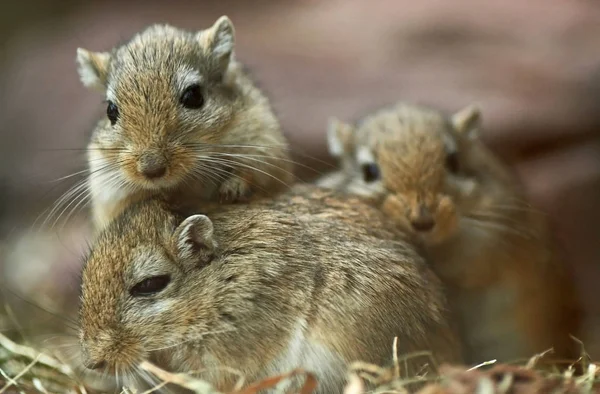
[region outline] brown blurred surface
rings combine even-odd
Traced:
[[[324,135],[326,120],[331,114],[351,121],[377,107],[400,99],[433,105],[450,112],[476,101],[482,106],[485,118],[484,136],[492,148],[514,165],[527,187],[536,205],[548,212],[570,267],[576,275],[595,333],[600,327],[600,297],[596,297],[600,273],[600,47],[600,3],[590,1],[534,0],[522,3],[497,0],[347,1],[260,2],[114,1],[60,2],[39,0],[12,4],[13,9],[3,13],[0,88],[0,215],[4,214],[1,230],[14,236],[4,244],[14,247],[15,228],[27,228],[43,208],[51,204],[70,182],[49,183],[50,180],[84,169],[83,149],[97,116],[103,113],[102,97],[81,87],[75,68],[75,48],[106,50],[153,22],[166,22],[188,29],[204,29],[222,14],[228,14],[236,26],[238,58],[247,63],[265,91],[269,94],[297,154],[296,158],[322,172],[328,168],[315,159],[327,160]],[[82,240],[66,249],[59,241],[53,244],[59,252],[47,263],[57,267],[79,259]],[[19,257],[16,268],[4,267],[7,277],[28,277],[21,264],[36,266],[30,257]],[[49,285],[25,280],[33,292]],[[600,358],[600,338],[589,346]],[[44,281],[61,281],[56,275],[45,275]],[[59,190],[44,196],[56,184]],[[43,271],[32,267],[30,276]],[[302,174],[305,178],[316,175],[310,171]]]

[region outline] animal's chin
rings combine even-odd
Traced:
[[[443,240],[439,235],[433,234],[429,234],[431,233],[425,234],[417,233],[416,235],[420,242],[426,246],[435,246],[440,244],[444,241]]]
[[[433,231],[426,233],[420,233],[416,234],[419,240],[425,245],[434,247],[442,244],[453,238],[458,232],[458,227],[449,232],[438,229],[433,229]]]
[[[180,184],[180,179],[177,177],[165,177],[163,178],[151,180],[143,178],[139,178],[132,182],[131,183],[140,189],[147,191],[160,191],[174,188]]]
[[[144,358],[140,355],[123,354],[119,360],[115,360],[111,362],[106,365],[101,372],[105,373],[112,376],[123,376],[129,374],[134,374],[140,369],[139,365],[140,365]]]

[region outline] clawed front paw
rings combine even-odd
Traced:
[[[220,198],[220,202],[235,202],[246,201],[249,197],[251,193],[251,189],[248,183],[242,178],[235,176],[229,178],[222,183],[219,190]]]

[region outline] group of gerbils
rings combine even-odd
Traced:
[[[141,360],[149,360],[172,372],[203,371],[198,375],[223,392],[231,390],[239,377],[225,368],[235,369],[249,382],[302,367],[316,376],[318,393],[342,393],[350,363],[357,360],[386,367],[393,361],[393,342],[399,355],[406,355],[405,374],[444,362],[472,365],[494,359],[507,362],[527,358],[552,348],[546,359],[575,359],[579,352],[570,335],[580,335],[581,312],[570,275],[552,248],[543,213],[530,206],[517,178],[480,140],[481,110],[473,104],[449,116],[429,107],[405,103],[390,105],[349,124],[332,117],[326,129],[329,152],[339,161],[336,169],[311,183],[295,181],[294,160],[269,101],[234,56],[234,28],[229,18],[223,15],[208,29],[190,33],[167,25],[153,25],[109,52],[76,51],[82,84],[105,93],[107,111],[96,127],[88,147],[89,187],[95,231],[83,272],[80,317],[81,362],[85,367],[109,374],[135,374]],[[428,357],[407,357],[412,353],[425,351]]]

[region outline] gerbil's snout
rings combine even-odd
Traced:
[[[98,346],[91,346],[86,343],[84,343],[82,347],[82,363],[85,368],[92,370],[98,370],[103,369],[107,367],[107,362],[97,350],[99,349],[92,349]]]
[[[167,158],[163,155],[159,153],[155,152],[145,152],[139,157],[137,165],[138,171],[148,179],[154,179],[162,177],[166,174],[168,165]]]
[[[424,195],[417,193],[403,192],[405,193],[389,194],[384,201],[382,207],[382,211],[393,219],[400,226],[404,229],[421,237],[425,242],[432,243],[436,243],[441,242],[455,234],[458,224],[458,218],[455,206],[451,198],[445,195]]]
[[[92,333],[87,333],[80,338],[81,360],[84,367],[91,370],[100,370],[112,373],[118,368],[128,368],[136,364],[144,355],[141,347],[142,345],[137,339],[124,332],[116,332],[112,330],[105,330]]]
[[[400,225],[404,226],[407,230],[419,233],[430,233],[436,226],[436,217],[435,204],[431,202],[427,202],[413,194],[389,194],[383,203],[382,208],[383,212],[390,216]]]
[[[435,221],[433,216],[430,210],[423,204],[419,204],[416,209],[412,209],[409,218],[410,223],[412,227],[415,231],[423,232],[427,232],[432,230],[435,225]]]

